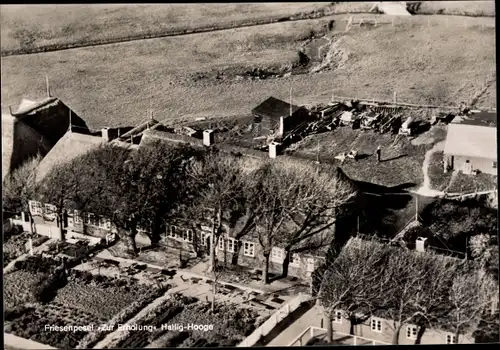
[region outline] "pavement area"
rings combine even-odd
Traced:
[[[111,260],[119,262],[119,267],[109,267],[98,269],[95,267],[95,263],[90,262],[79,265],[75,269],[91,271],[94,275],[98,273],[113,277],[124,274],[120,270],[125,270],[129,268],[133,265],[144,265],[148,268],[144,271],[134,274],[134,278],[138,279],[140,283],[159,283],[164,284],[168,283],[174,287],[175,291],[187,296],[195,297],[203,301],[213,301],[213,276],[209,273],[195,273],[188,269],[173,269],[169,270],[170,276],[163,275],[162,271],[168,270],[161,266],[149,263],[137,262],[136,260],[123,258],[114,256],[108,251],[104,250],[91,259],[95,261],[99,261]],[[244,307],[249,307],[254,309],[258,309],[260,313],[264,315],[273,313],[296,295],[289,293],[283,293],[283,290],[291,287],[283,283],[275,284],[266,288],[262,288],[262,286],[250,286],[246,284],[240,284],[218,280],[217,291],[215,298],[216,302],[234,304]],[[156,282],[158,276],[161,276],[161,280]]]
[[[58,349],[53,347],[33,341],[29,339],[25,339],[8,333],[4,333],[4,349],[11,350],[29,350],[34,349],[32,350],[49,349]]]
[[[269,346],[287,346],[299,336],[303,332],[309,327],[312,326],[321,327],[321,319],[324,318],[323,312],[320,306],[315,305],[303,315],[291,323],[284,331],[279,334],[266,345]]]

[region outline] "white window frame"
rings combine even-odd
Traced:
[[[418,331],[418,327],[414,325],[408,325],[406,328],[406,338],[408,339],[415,340],[417,339]]]
[[[223,251],[225,250],[225,240],[224,236],[220,236],[218,240],[218,250]]]
[[[73,220],[74,224],[82,224],[82,219],[81,214],[78,210],[74,210],[73,215]]]
[[[378,318],[372,317],[370,321],[370,327],[373,332],[381,333],[383,332],[382,321],[382,320]]]
[[[448,333],[447,333],[445,337],[446,344],[457,344],[456,336],[454,334]]]
[[[283,263],[285,255],[285,252],[283,248],[277,247],[272,247],[271,254],[271,259],[273,262],[282,263]]]
[[[207,239],[208,235],[210,235],[211,234],[203,231],[201,231],[200,234],[200,245],[203,246],[207,246]]]
[[[290,266],[295,267],[300,267],[300,264],[301,260],[300,255],[296,253],[292,253],[290,259]]]
[[[226,246],[227,252],[232,253],[236,252],[237,240],[233,238],[228,238],[227,240],[227,244]]]
[[[47,217],[55,219],[57,211],[57,207],[55,205],[49,204],[44,204],[44,209],[43,207],[44,213]]]
[[[306,258],[306,271],[309,272],[314,272],[315,266],[315,259],[311,257],[307,257],[309,258]]]
[[[243,241],[243,252],[244,256],[253,257],[255,257],[255,243],[247,241]]]
[[[32,215],[42,215],[43,213],[42,203],[37,201],[29,201],[29,208]]]
[[[85,224],[90,226],[99,227],[99,218],[96,214],[92,213],[86,213],[84,222]]]
[[[336,323],[341,324],[342,322],[342,311],[340,310],[335,310],[334,315],[333,322]]]
[[[104,217],[100,216],[99,218],[98,227],[102,229],[109,230],[111,229],[111,224],[110,220]]]
[[[184,240],[191,243],[194,241],[194,234],[192,229],[186,229],[186,238]]]

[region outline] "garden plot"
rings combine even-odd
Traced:
[[[12,308],[25,303],[31,300],[30,291],[33,286],[41,279],[47,275],[41,272],[35,273],[22,270],[18,270],[5,275],[4,276],[4,305],[5,309]]]
[[[31,237],[32,239],[33,247],[38,246],[45,242],[50,238],[38,235],[27,232],[23,232],[18,234],[14,234],[8,237],[3,243],[4,260],[3,261],[4,267],[10,262],[15,259],[22,255],[26,252],[26,244]]]

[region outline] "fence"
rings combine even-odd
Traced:
[[[310,296],[303,294],[298,294],[300,295],[293,299],[281,308],[275,313],[265,322],[249,336],[240,343],[237,347],[249,347],[253,346],[263,337],[269,334],[276,326],[280,322],[290,315],[293,312],[306,302],[310,301],[312,299]]]
[[[341,20],[342,21],[346,22],[345,32],[350,30],[354,27],[360,27],[363,25],[370,25],[376,27],[382,25],[389,25],[394,28],[403,28],[426,27],[431,28],[435,26],[444,26],[447,28],[455,29],[462,28],[466,29],[477,28],[485,29],[488,28],[495,29],[495,20],[492,16],[489,21],[485,21],[483,17],[467,17],[463,16],[459,17],[453,16],[434,15],[416,16],[395,16],[387,15],[365,14],[357,14]]]
[[[339,343],[343,345],[387,345],[388,343],[383,342],[345,333],[334,331],[333,336],[334,343]],[[313,326],[310,326],[292,341],[288,346],[304,346],[312,339],[325,339],[327,331],[326,329]]]

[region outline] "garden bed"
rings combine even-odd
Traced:
[[[18,270],[8,274],[4,275],[4,306],[6,310],[23,304],[32,301],[30,291],[39,280],[48,275],[41,272],[33,272],[22,270]]]
[[[47,237],[38,235],[27,232],[24,232],[16,234],[14,233],[11,235],[5,235],[5,240],[3,244],[4,259],[3,260],[4,267],[9,263],[22,255],[26,253],[26,244],[31,237],[33,246],[33,247],[37,247],[45,242],[50,239]]]
[[[159,337],[149,346],[162,347],[176,347],[235,346],[253,332],[260,324],[263,321],[255,311],[247,309],[239,308],[235,305],[216,305],[216,309],[213,315],[211,311],[211,304],[204,302],[198,302],[187,306],[169,321],[169,324],[183,325],[184,329],[179,329],[180,333],[184,333],[185,338],[179,345],[179,340],[182,340],[182,335],[174,336],[168,334],[159,334]],[[205,326],[207,329],[193,330],[188,330],[187,326],[191,324]]]

